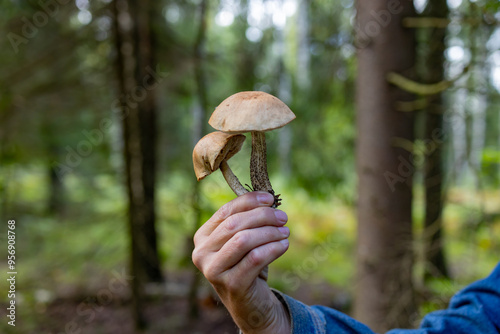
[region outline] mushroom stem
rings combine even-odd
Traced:
[[[273,192],[272,186],[269,180],[267,169],[267,155],[265,133],[261,132],[254,131],[252,134],[252,148],[250,166],[250,175],[252,186],[255,191],[264,191]]]
[[[265,136],[265,132],[258,132],[254,131],[252,134],[252,148],[250,164],[250,174],[253,190],[258,191],[268,191],[276,198],[272,206],[275,209],[279,204],[279,198],[275,195],[270,182],[267,170],[267,153]],[[259,277],[265,281],[268,281],[268,265],[259,273]]]
[[[250,164],[250,175],[252,186],[255,191],[266,191],[272,194],[275,199],[272,207],[275,208],[280,205],[281,199],[275,193],[270,182],[267,170],[267,154],[265,134],[264,132],[254,131],[252,133],[252,148]]]
[[[220,165],[220,169],[225,179],[229,186],[237,196],[240,196],[248,192],[242,185],[239,180],[229,167],[229,166],[226,160],[222,161]]]

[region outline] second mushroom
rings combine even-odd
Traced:
[[[230,187],[237,196],[241,196],[248,191],[243,187],[238,179],[231,170],[227,162],[233,156],[240,151],[242,145],[246,138],[244,135],[236,134],[229,134],[221,132],[212,132],[203,137],[196,145],[193,151],[193,165],[198,182],[218,169],[220,169],[226,181]]]

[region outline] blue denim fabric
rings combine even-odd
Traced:
[[[393,329],[386,334],[454,334],[479,334],[500,333],[500,262],[492,273],[486,278],[472,284],[456,294],[451,300],[448,309],[429,313],[422,321],[419,329]],[[313,334],[374,333],[368,327],[341,312],[322,306],[308,306],[278,291],[272,290],[288,309],[292,323],[292,334]]]

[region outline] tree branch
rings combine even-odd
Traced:
[[[413,28],[417,29],[426,28],[440,28],[444,29],[448,27],[452,20],[447,18],[431,17],[407,17],[402,20],[402,26],[406,28]],[[496,26],[500,25],[500,21],[489,17],[485,19],[481,18],[468,18],[464,17],[457,20],[456,22],[460,24],[466,24],[472,26],[478,26],[482,24],[487,25]]]
[[[420,83],[405,77],[399,73],[393,72],[389,72],[386,76],[386,80],[390,83],[408,92],[419,95],[424,96],[434,95],[440,93],[444,91],[450,87],[459,79],[468,72],[470,66],[466,66],[462,72],[454,78],[450,80],[444,80],[436,83],[428,84]]]

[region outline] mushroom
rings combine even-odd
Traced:
[[[250,174],[253,190],[258,191],[268,191],[275,197],[274,208],[280,205],[281,199],[275,193],[270,182],[267,170],[267,164],[265,132],[280,128],[295,119],[295,114],[291,111],[287,105],[277,98],[267,93],[258,91],[248,91],[236,93],[224,100],[215,110],[210,118],[209,123],[213,128],[227,133],[238,134],[247,132],[251,132],[252,138],[252,149],[250,165]]]
[[[221,171],[226,181],[235,194],[238,196],[242,195],[248,191],[241,184],[228,165],[227,161],[238,152],[239,152],[246,137],[241,134],[231,134],[220,132],[213,132],[208,134],[198,141],[193,151],[193,165],[198,182],[220,168]]]

